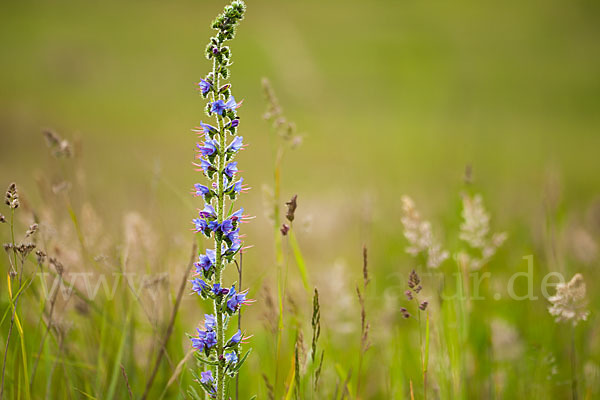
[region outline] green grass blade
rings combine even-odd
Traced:
[[[124,324],[124,328],[121,336],[122,336],[116,356],[114,362],[112,374],[107,394],[107,398],[110,399],[114,398],[114,395],[116,388],[120,372],[120,368],[123,352],[124,347],[127,337],[127,327],[129,323],[131,312],[130,310],[127,316],[126,320]]]
[[[311,295],[311,290],[309,284],[309,280],[306,265],[293,230],[289,232],[290,243],[292,251],[302,279],[303,284],[308,294]]]
[[[426,323],[425,346],[424,367],[424,372],[427,372],[428,368],[429,356],[429,352],[430,332],[430,328],[429,313],[427,310]]]

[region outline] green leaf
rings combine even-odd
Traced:
[[[232,370],[233,372],[237,372],[245,361],[252,350],[252,348],[250,348],[244,355],[241,359]]]
[[[202,400],[202,399],[193,386],[189,386],[188,390],[188,394],[195,400]]]
[[[193,354],[197,360],[205,364],[214,366],[218,366],[218,362],[216,361],[211,361],[204,358],[197,352]]]

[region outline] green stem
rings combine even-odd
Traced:
[[[427,398],[426,378],[425,359],[423,343],[423,336],[421,318],[421,311],[419,307],[419,302],[417,297],[415,295],[415,303],[417,307],[418,322],[419,328],[419,332],[420,354],[422,371],[423,379],[423,396],[424,400],[428,399]]]
[[[11,243],[13,247],[13,257],[14,261],[12,265],[10,266],[12,267],[15,274],[17,273],[17,255],[15,249],[16,244],[15,240],[14,229],[14,208],[11,208],[11,220],[10,224],[11,236]],[[10,255],[9,258],[10,260]]]
[[[21,266],[18,272],[18,288],[13,296],[12,290],[10,290],[11,283],[10,282],[11,277],[9,272],[7,277],[9,289],[9,299],[12,311],[11,319],[7,336],[2,368],[2,377],[0,387],[0,400],[3,398],[4,390],[4,383],[7,355],[12,331],[16,320],[17,324],[17,328],[21,341],[21,351],[23,363],[23,367],[26,387],[25,392],[26,400],[30,397],[28,376],[27,359],[23,335],[23,331],[19,322],[17,312],[18,301],[21,294],[23,271],[25,259],[21,256]],[[14,264],[13,270],[17,273],[18,263],[16,252],[16,247],[14,231],[14,208],[11,208],[11,219],[10,223],[12,250],[13,254]],[[10,261],[10,254],[9,256],[9,263]]]
[[[571,328],[571,378],[572,400],[578,400],[577,377],[577,360],[576,356],[575,333],[575,328],[573,325]]]
[[[225,371],[222,363],[225,341],[225,333],[224,318],[220,303],[216,299],[214,303],[217,326],[217,374],[216,378],[217,392],[217,400],[225,400]],[[220,116],[216,115],[218,126],[219,141],[218,168],[217,172],[218,176],[217,189],[217,205],[216,210],[218,223],[221,224],[224,219],[224,185],[223,172],[225,160],[225,130]],[[220,285],[222,282],[221,277],[223,268],[222,239],[215,234],[215,249],[216,253],[215,282]],[[219,82],[216,58],[213,61],[213,101],[217,101],[220,96],[217,91],[219,90]]]
[[[274,234],[275,254],[277,273],[278,305],[279,312],[278,319],[278,326],[276,338],[275,368],[274,387],[274,394],[277,395],[278,382],[279,378],[279,362],[281,347],[282,334],[284,327],[284,284],[282,281],[284,257],[283,245],[283,241],[280,229],[280,194],[281,188],[280,184],[281,170],[281,162],[284,148],[280,145],[274,148],[273,198],[273,212]],[[273,130],[274,144],[277,140],[276,130]]]

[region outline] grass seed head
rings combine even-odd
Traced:
[[[422,219],[414,204],[413,200],[406,195],[401,197],[403,216],[401,220],[404,227],[404,235],[410,246],[406,248],[406,252],[414,257],[422,253],[426,255],[427,259],[427,267],[432,268],[438,268],[449,256],[448,252],[442,249],[442,245],[434,239],[430,222]]]
[[[289,201],[285,203],[288,208],[287,210],[286,217],[292,223],[295,217],[295,213],[297,206],[297,195],[294,195]]]
[[[11,209],[15,209],[19,207],[20,203],[19,201],[19,197],[16,184],[15,183],[11,183],[8,188],[6,193],[5,202]]]
[[[27,238],[34,235],[37,231],[38,229],[38,225],[39,224],[35,223],[31,225],[30,225],[29,229],[26,232],[25,238]]]
[[[67,140],[63,139],[57,134],[51,130],[47,129],[42,132],[46,141],[47,145],[51,151],[53,156],[57,158],[71,158],[73,155],[72,146]]]
[[[569,282],[556,285],[556,294],[548,299],[552,305],[549,308],[550,314],[556,317],[555,322],[570,321],[575,326],[579,321],[586,320],[589,315],[587,308],[586,291],[586,285],[583,276],[579,273],[574,275]]]

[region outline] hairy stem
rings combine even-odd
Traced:
[[[238,277],[238,285],[241,289],[242,286],[243,260],[243,254],[241,251],[239,254]],[[240,399],[239,398],[239,374],[237,374],[236,377],[236,388],[235,386],[236,400]],[[239,329],[241,332],[242,314],[241,308],[238,312],[238,331]]]
[[[214,305],[216,317],[217,347],[217,375],[216,379],[217,389],[217,400],[225,400],[225,371],[222,363],[225,341],[225,329],[224,318],[220,302],[215,300]],[[225,206],[224,195],[224,183],[223,172],[225,165],[225,128],[221,117],[216,115],[218,126],[219,142],[218,165],[217,172],[218,176],[217,189],[217,205],[216,209],[217,217],[217,221],[220,225],[224,219]],[[221,275],[223,267],[222,238],[215,234],[216,267],[215,270],[215,283],[221,285],[222,281]],[[217,92],[219,89],[219,80],[217,68],[217,60],[213,59],[213,102],[218,100],[221,95]]]

